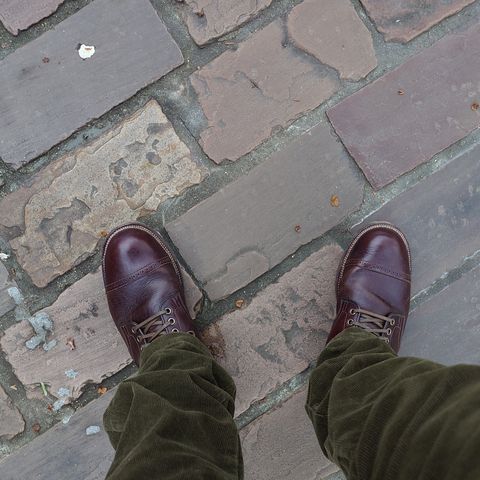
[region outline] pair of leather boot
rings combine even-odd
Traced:
[[[186,306],[181,274],[176,260],[159,234],[145,226],[136,223],[117,228],[109,236],[105,244],[103,256],[103,273],[106,293],[112,317],[134,360],[138,365],[142,349],[161,335],[183,332],[195,335],[195,328]],[[411,255],[406,238],[396,227],[387,223],[378,223],[365,228],[354,240],[345,254],[338,271],[336,288],[337,296],[337,314],[327,342],[347,328],[356,327],[370,332],[389,344],[398,353],[409,310],[410,296]]]

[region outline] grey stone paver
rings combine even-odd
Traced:
[[[24,186],[0,201],[0,230],[3,230],[24,269],[28,272],[35,284],[42,287],[86,258],[93,252],[105,231],[156,210],[163,201],[179,194],[190,186],[199,183],[205,175],[205,169],[192,160],[189,149],[179,139],[158,104],[152,100],[143,108],[95,141],[57,160],[42,170]]]
[[[465,274],[458,280],[439,293],[429,298],[412,312],[408,321],[400,353],[406,356],[413,356],[429,359],[447,365],[451,365],[461,363],[480,364],[480,351],[478,347],[480,340],[480,267],[478,266],[471,271]]]
[[[185,5],[182,13],[187,24],[190,34],[197,44],[203,45],[233,30],[255,16],[262,10],[270,5],[273,0],[257,0],[253,2],[250,0],[185,0],[180,3]]]
[[[108,392],[73,415],[68,424],[58,424],[0,463],[1,480],[17,480],[21,479],[50,480],[103,480],[110,466],[114,453],[103,427],[102,416],[114,393]],[[100,432],[94,435],[87,436],[85,432],[88,426],[101,426]]]
[[[14,299],[15,297],[12,289],[18,288],[15,282],[11,279],[8,271],[4,265],[0,261],[0,316],[1,316],[12,310],[16,304]]]
[[[18,168],[46,151],[92,119],[97,118],[141,89],[183,63],[183,55],[148,0],[96,0],[57,26],[5,58],[0,64],[0,130],[2,134],[0,141],[0,157],[13,167]],[[77,50],[80,43],[95,47],[95,56],[83,61]]]
[[[319,236],[336,224],[349,213],[357,209],[363,198],[362,180],[357,176],[342,146],[332,134],[330,128],[326,123],[322,123],[299,137],[241,178],[225,187],[165,227],[169,235],[211,299],[216,300],[236,291],[273,267],[304,244]],[[332,196],[338,200],[338,206],[332,206]]]
[[[20,30],[25,30],[32,25],[47,17],[57,10],[57,9],[65,0],[36,0],[32,2],[31,0],[3,0],[0,3],[0,20],[8,31],[14,35],[18,34]]]
[[[288,18],[288,33],[296,46],[316,58],[324,64],[329,65],[337,70],[342,78],[357,80],[365,76],[377,66],[377,62],[371,34],[356,13],[350,0],[337,0],[333,3],[329,0],[305,0],[292,10]]]
[[[208,123],[200,138],[200,143],[206,154],[217,163],[227,160],[236,160],[260,144],[270,136],[275,127],[284,126],[302,114],[316,107],[333,94],[339,87],[338,80],[319,64],[315,64],[300,54],[285,39],[283,22],[278,20],[252,35],[249,39],[240,44],[236,51],[227,51],[192,75],[191,80]],[[265,62],[265,57],[271,61]]]
[[[253,480],[317,480],[324,479],[329,475],[338,471],[338,467],[327,460],[320,449],[313,427],[305,411],[306,391],[304,388],[274,410],[263,415],[244,428],[240,434],[242,442],[245,467],[245,478]]]
[[[0,385],[0,416],[1,420],[0,425],[0,439],[10,439],[23,432],[25,425],[24,419],[18,409],[13,404],[13,403],[7,395],[2,387]]]
[[[473,2],[475,0],[425,0],[418,2],[407,0],[360,0],[364,6],[369,15],[375,23],[379,31],[385,35],[385,39],[389,41],[395,41],[406,42],[426,31],[445,18],[454,14]]]
[[[478,214],[480,210],[480,145],[448,163],[446,167],[422,181],[398,196],[364,221],[364,225],[374,221],[389,221],[399,226],[407,236],[412,250],[413,264],[413,293],[419,292],[441,277],[447,272],[461,264],[464,258],[480,250],[480,218]]]
[[[119,371],[131,362],[129,353],[110,316],[103,286],[102,273],[98,272],[87,275],[64,291],[52,305],[38,312],[34,316],[8,328],[0,341],[1,348],[17,376],[26,387],[28,396],[34,397],[39,390],[39,382],[46,384],[50,394],[58,398],[65,404],[79,397],[87,383],[97,383]],[[31,323],[45,319],[53,323],[53,328],[48,329],[46,342],[56,341],[56,345],[46,352],[42,344],[33,349],[26,344],[34,335]],[[189,275],[182,269],[186,293],[187,306],[193,317],[196,316],[196,307],[202,296]],[[73,338],[75,351],[67,344]]]
[[[475,47],[480,40],[480,27],[476,25],[464,32],[450,34],[403,64],[344,100],[329,110],[328,115],[341,139],[375,189],[381,188],[403,174],[422,164],[478,127],[480,116],[478,105],[480,97],[480,85],[477,80],[480,69],[480,58],[475,52]]]
[[[210,326],[203,333],[202,338],[211,349],[217,359],[232,376],[237,386],[236,414],[246,411],[250,404],[261,399],[292,377],[306,369],[310,363],[314,361],[324,346],[335,310],[335,277],[342,250],[337,245],[328,245],[309,257],[303,262],[262,291],[244,308],[225,315]]]

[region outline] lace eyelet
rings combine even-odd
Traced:
[[[142,337],[141,336],[137,336],[136,339],[138,343],[142,343]]]
[[[390,322],[391,327],[392,326],[395,326],[396,322],[393,318]]]
[[[166,308],[165,311],[166,314],[169,315],[172,313],[172,309],[170,308]]]
[[[195,332],[191,330],[191,331],[186,332],[191,335],[196,336]]]
[[[391,335],[392,333],[392,329],[388,328],[387,331],[387,335]]]
[[[348,319],[347,321],[347,325],[350,326],[352,326],[354,322],[354,320],[352,319]]]
[[[356,315],[356,313],[354,309],[353,308],[349,310],[349,314],[352,315]]]
[[[168,323],[172,325],[176,323],[175,319],[171,317],[171,318],[168,319]]]
[[[179,330],[177,328],[173,328],[172,331],[172,333],[179,333]]]
[[[136,331],[135,327],[133,327],[132,326],[131,331],[134,335],[136,332]]]
[[[390,344],[390,340],[388,338],[384,340],[387,342],[385,343]]]

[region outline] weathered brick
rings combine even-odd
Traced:
[[[269,137],[275,128],[284,126],[302,114],[318,106],[338,89],[339,81],[319,63],[317,64],[294,48],[285,38],[284,24],[278,20],[253,35],[239,46],[236,51],[227,51],[191,76],[191,82],[196,91],[208,123],[207,128],[202,132],[200,142],[204,150],[211,159],[218,163],[224,160],[235,160],[253,149]]]
[[[326,123],[322,123],[296,139],[243,177],[228,185],[166,226],[169,235],[203,286],[211,299],[218,300],[246,285],[296,251],[299,247],[326,232],[361,204],[363,196],[363,183],[354,171],[346,153]]]
[[[148,0],[96,0],[38,38],[6,57],[0,64],[0,128],[1,134],[0,155],[5,162],[17,168],[43,153],[91,120],[99,117],[143,88],[184,62],[182,54]],[[95,55],[86,61],[81,59],[76,49],[80,43],[95,46]]]
[[[59,6],[65,0],[37,0],[33,2],[30,0],[3,0],[0,3],[0,20],[8,31],[14,35],[18,34],[20,30],[24,30],[55,12]]]
[[[245,468],[245,477],[254,480],[318,480],[338,471],[338,467],[327,460],[320,449],[313,427],[306,414],[304,406],[306,402],[306,390],[304,389],[293,396],[276,409],[264,414],[246,427],[240,433],[242,443]]]
[[[290,378],[306,369],[311,362],[315,360],[325,343],[335,311],[335,276],[342,251],[337,245],[329,245],[316,252],[299,265],[281,277],[277,283],[270,285],[258,294],[249,305],[244,308],[225,315],[215,323],[204,330],[202,337],[219,361],[232,376],[237,386],[237,415],[246,410],[250,404],[263,398]]]
[[[480,145],[458,157],[441,170],[420,182],[388,203],[364,222],[366,224],[372,221],[384,220],[392,222],[399,226],[406,234],[412,249],[413,263],[413,293],[417,292],[425,288],[445,273],[459,265],[465,257],[469,256],[480,249],[480,218],[478,214],[480,208]]]
[[[476,47],[480,41],[480,26],[476,25],[467,31],[451,34],[406,62],[398,68],[352,95],[329,110],[328,115],[340,137],[375,189],[379,189],[419,165],[429,160],[436,154],[464,137],[479,126],[480,112],[477,106],[480,99],[480,85],[477,78],[480,67],[480,57],[476,53]]]
[[[25,425],[24,419],[5,392],[1,386],[0,389],[0,416],[1,420],[0,425],[0,439],[10,439],[23,432]]]
[[[377,62],[371,34],[357,15],[350,0],[309,0],[305,0],[294,8],[288,18],[288,32],[297,47],[314,56],[320,61],[337,69],[342,78],[357,80],[365,76],[377,66]]]
[[[16,288],[16,283],[11,279],[7,270],[5,266],[0,262],[0,316],[1,316],[10,311],[15,307],[15,302],[13,297],[11,293],[10,293],[12,288]]]
[[[84,277],[62,293],[54,304],[38,312],[32,320],[45,318],[53,323],[53,331],[47,331],[46,342],[56,341],[56,345],[46,352],[41,345],[33,349],[27,347],[26,342],[35,335],[29,322],[25,320],[8,328],[0,341],[1,346],[20,381],[28,388],[27,393],[33,397],[33,389],[38,389],[39,382],[44,382],[53,396],[62,397],[58,393],[61,388],[68,389],[69,395],[64,399],[66,404],[79,397],[84,386],[89,383],[98,383],[117,372],[131,362],[130,355],[110,316],[104,292],[102,276],[100,271]],[[186,272],[182,269],[186,290],[187,306],[194,317],[197,305],[201,297],[201,293]],[[73,338],[76,349],[72,351],[67,341]]]
[[[38,480],[104,480],[114,456],[114,451],[110,444],[108,437],[103,427],[103,414],[112,398],[114,392],[109,392],[100,398],[92,402],[75,413],[67,424],[60,423],[6,458],[0,465],[3,480],[33,479]],[[88,427],[93,425],[100,426],[102,430],[97,434],[88,436],[84,433]]]
[[[375,23],[378,30],[383,33],[387,41],[392,41],[407,42],[429,29],[447,17],[456,13],[475,0],[423,0],[420,2],[413,2],[410,0],[361,0],[370,17]]]
[[[461,363],[480,364],[480,352],[478,347],[480,340],[480,266],[465,274],[458,280],[439,293],[429,298],[411,313],[402,342],[401,354],[429,359],[443,364],[450,365]]]
[[[94,250],[104,231],[154,211],[165,199],[178,195],[188,187],[201,181],[206,170],[194,162],[187,147],[180,140],[157,103],[153,100],[128,119],[90,144],[57,160],[38,173],[27,184],[0,201],[0,229],[10,241],[20,263],[29,274],[36,285],[42,287],[88,257]]]
[[[252,18],[265,8],[271,4],[272,0],[257,0],[253,2],[250,0],[185,0],[181,3],[185,6],[182,13],[187,24],[190,34],[198,45],[203,45],[231,31]]]

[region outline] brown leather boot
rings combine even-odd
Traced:
[[[411,256],[407,240],[399,229],[388,223],[378,223],[365,228],[354,240],[347,251],[340,266],[337,278],[337,315],[328,338],[327,343],[338,334],[348,327],[357,327],[372,333],[391,345],[392,349],[398,352],[409,312],[411,280]]]
[[[134,223],[117,228],[111,232],[105,244],[102,263],[105,288],[110,311],[113,319],[129,350],[134,361],[138,365],[142,349],[161,335],[182,332],[194,334],[194,326],[185,303],[182,278],[177,262],[158,233],[141,224]]]

